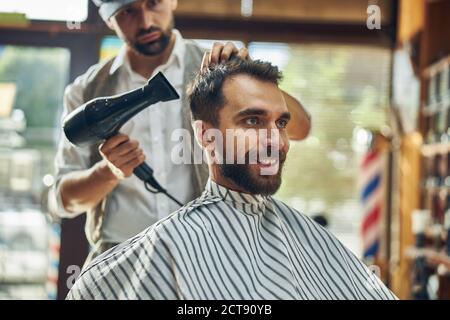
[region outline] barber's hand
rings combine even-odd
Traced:
[[[236,56],[242,59],[249,59],[248,49],[246,48],[238,49],[232,42],[228,42],[225,44],[219,42],[215,42],[211,50],[206,52],[203,57],[201,68],[202,72],[206,70],[210,66],[211,66],[228,61],[232,56]]]
[[[132,140],[125,134],[120,133],[105,141],[99,148],[99,152],[107,164],[107,166],[113,175],[118,179],[123,179],[132,175],[134,169],[145,161],[145,156],[142,149],[139,148],[139,144],[136,140]]]

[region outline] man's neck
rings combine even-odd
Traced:
[[[173,50],[175,44],[176,38],[175,34],[173,33],[169,44],[165,50],[161,54],[153,56],[146,56],[138,53],[127,45],[126,54],[129,60],[130,66],[132,70],[147,79],[150,78],[156,68],[161,65],[165,64],[168,60]]]

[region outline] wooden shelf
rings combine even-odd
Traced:
[[[449,101],[441,102],[429,105],[425,105],[422,110],[422,114],[425,116],[430,116],[442,111],[449,109],[450,109],[450,102],[449,98],[446,99]]]
[[[431,65],[423,70],[423,76],[425,79],[429,79],[431,77],[436,73],[443,69],[445,65],[450,64],[450,55],[441,59],[437,62]]]
[[[421,106],[418,116],[418,134],[420,134],[417,145],[416,154],[411,146],[410,136],[406,135],[400,139],[402,147],[399,168],[400,175],[398,179],[400,188],[398,206],[398,216],[392,219],[391,229],[398,246],[392,246],[391,259],[392,264],[398,262],[397,268],[391,270],[391,282],[393,291],[402,299],[407,299],[411,297],[412,287],[412,268],[411,259],[420,256],[424,256],[430,265],[435,263],[440,267],[436,269],[450,269],[450,257],[444,252],[440,252],[431,248],[421,249],[414,247],[415,239],[412,228],[412,212],[416,209],[423,208],[436,209],[429,206],[429,198],[423,195],[423,189],[431,192],[443,190],[448,191],[448,187],[437,187],[423,188],[422,182],[437,169],[434,165],[423,160],[424,155],[429,161],[434,156],[443,154],[445,158],[450,151],[450,143],[440,137],[436,137],[436,143],[423,144],[424,141],[428,141],[429,125],[435,122],[429,120],[447,120],[439,117],[447,112],[436,113],[450,107],[435,103],[429,97],[430,84],[428,80],[440,69],[448,63],[450,58],[450,21],[448,14],[450,7],[450,0],[399,0],[398,38],[398,48],[411,48],[410,54],[412,68],[417,76],[420,86],[418,97],[415,102]],[[439,281],[440,291],[438,296],[442,300],[450,295],[450,286],[440,276]],[[436,114],[438,119],[429,119]],[[417,163],[417,154],[421,157]],[[443,97],[442,101],[448,101]],[[444,162],[438,164],[444,166]]]
[[[442,251],[438,251],[434,249],[426,248],[408,247],[405,253],[407,258],[414,259],[420,257],[425,257],[428,262],[433,265],[438,265],[442,264],[446,267],[450,269],[450,256],[444,252]]]
[[[424,156],[433,156],[439,154],[445,154],[450,152],[450,142],[443,142],[439,143],[425,144],[421,146],[421,151]]]
[[[433,193],[437,193],[443,191],[445,191],[450,192],[450,186],[421,186],[421,189],[427,191],[429,191]]]

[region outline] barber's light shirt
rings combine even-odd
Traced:
[[[236,192],[223,187],[209,180],[202,196],[115,248],[98,257],[81,275],[69,293],[67,299],[397,299],[380,280],[330,233],[302,214],[273,198]]]
[[[193,198],[191,170],[188,164],[175,164],[170,157],[173,147],[178,145],[180,141],[172,141],[172,134],[175,130],[183,127],[182,122],[181,100],[174,100],[168,102],[158,103],[142,111],[126,123],[120,131],[139,141],[140,146],[146,155],[146,161],[154,170],[154,175],[158,182],[174,196],[184,204]],[[142,231],[148,226],[178,209],[180,207],[164,195],[149,193],[145,188],[143,182],[134,175],[120,182],[108,197],[101,233],[101,240],[107,242],[122,242]],[[174,48],[167,62],[155,69],[153,76],[161,70],[181,97],[186,85],[183,82],[185,46],[184,40],[178,31],[174,30],[176,37]],[[76,170],[83,170],[89,168],[89,149],[76,147],[70,144],[65,137],[61,137],[61,141],[55,161],[59,171],[58,182],[61,175]],[[111,66],[110,73],[119,72],[116,94],[123,93],[145,85],[148,80],[133,71],[127,58],[123,47]],[[66,106],[76,107],[83,103],[83,88],[80,82],[83,76],[66,88],[65,101]],[[64,216],[74,216],[65,211],[59,194],[58,203],[59,215]]]

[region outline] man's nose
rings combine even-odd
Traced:
[[[259,136],[260,143],[263,148],[272,148],[276,150],[282,150],[286,152],[286,148],[288,148],[289,141],[285,138],[276,125],[274,126],[266,129],[262,129],[265,131],[260,131],[260,138]]]
[[[154,25],[154,20],[153,13],[149,10],[145,8],[141,8],[140,13],[140,26],[141,28],[146,30],[150,28]]]
[[[279,131],[277,128],[268,128],[260,130],[259,134],[260,142],[264,148],[265,147],[272,146],[278,149],[280,145],[280,139],[281,139]]]

